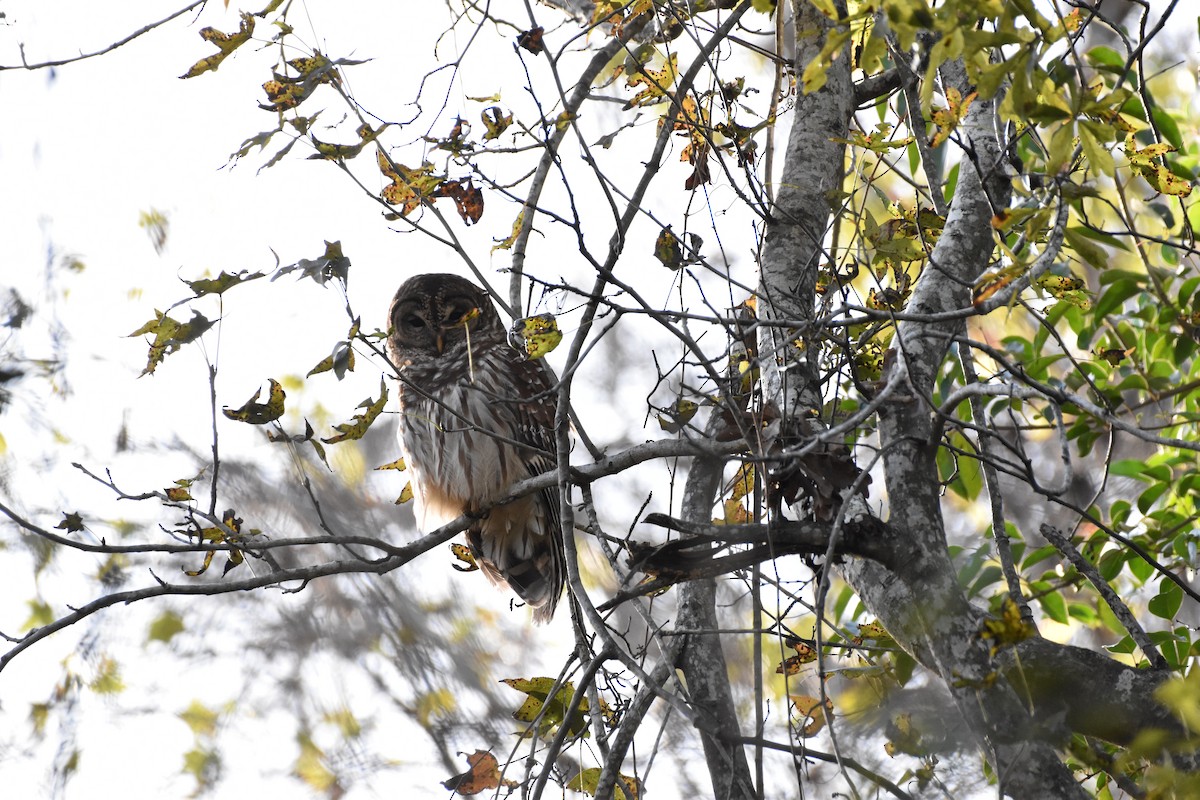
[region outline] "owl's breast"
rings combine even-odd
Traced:
[[[477,375],[475,384],[468,380],[453,382],[435,391],[420,392],[411,387],[402,387],[399,436],[409,472],[419,521],[425,530],[430,530],[455,518],[465,511],[496,500],[512,483],[530,475],[520,447],[512,442],[518,434],[515,412],[511,404],[498,399],[505,394],[478,384],[483,380]]]

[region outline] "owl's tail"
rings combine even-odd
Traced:
[[[508,586],[532,609],[535,623],[546,624],[552,619],[563,590],[565,574],[560,532],[556,515],[542,514],[544,506],[534,497],[526,497],[509,504],[494,508],[467,532],[468,542],[483,571],[494,584]]]

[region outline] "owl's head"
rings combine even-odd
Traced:
[[[425,361],[465,353],[468,340],[475,346],[506,335],[493,302],[485,291],[466,279],[453,274],[429,273],[415,276],[404,282],[397,291],[390,305],[388,347],[390,356],[397,368],[408,361]]]

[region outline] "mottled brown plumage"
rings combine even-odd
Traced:
[[[400,441],[411,478],[418,523],[426,532],[495,501],[516,481],[553,469],[555,400],[551,376],[540,361],[529,360],[507,343],[507,332],[490,297],[473,283],[455,275],[430,273],[412,277],[399,288],[389,308],[388,352],[400,375]],[[563,587],[563,574],[557,489],[551,488],[491,509],[467,530],[467,539],[484,572],[495,584],[505,583],[534,609],[535,622],[551,620]]]

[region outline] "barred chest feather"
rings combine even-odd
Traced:
[[[488,503],[502,494],[513,482],[532,475],[518,447],[503,440],[521,440],[516,401],[522,394],[510,380],[514,376],[512,365],[492,351],[475,357],[473,368],[467,368],[466,359],[439,359],[437,366],[411,363],[402,370],[403,375],[422,390],[401,384],[399,440],[409,469],[418,524],[427,532],[456,518],[476,504]]]

